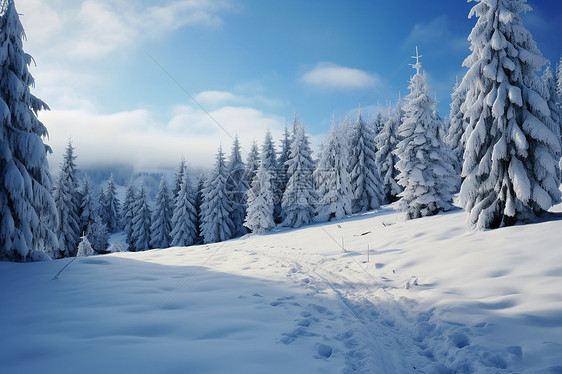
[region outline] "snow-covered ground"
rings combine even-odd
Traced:
[[[483,232],[466,232],[466,213],[459,211],[406,222],[390,206],[380,210],[334,223],[278,232],[207,245],[24,264],[0,262],[0,373],[412,373],[562,373],[562,222],[554,219],[546,222]]]

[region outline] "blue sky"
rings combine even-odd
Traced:
[[[254,138],[261,143],[265,130],[269,127],[277,138],[296,110],[312,136],[313,144],[319,144],[328,132],[332,113],[342,121],[360,105],[367,114],[386,109],[389,102],[393,105],[399,94],[405,96],[412,70],[408,64],[417,44],[423,57],[422,62],[442,115],[447,116],[450,93],[456,77],[463,78],[462,62],[469,54],[467,36],[477,20],[467,18],[473,2],[445,0],[342,1],[252,0],[171,0],[163,1],[87,0],[15,0],[28,37],[25,48],[38,62],[31,72],[36,78],[35,94],[47,102],[53,110],[39,115],[50,131],[50,143],[55,151],[49,163],[56,168],[69,136],[77,149],[79,165],[131,164],[139,168],[174,167],[182,155],[195,167],[211,165],[218,144],[230,149],[231,141],[228,134],[238,133],[246,150]],[[562,51],[562,3],[554,0],[528,1],[535,11],[523,17],[545,57],[557,62]],[[194,97],[227,131],[220,129],[185,91]]]

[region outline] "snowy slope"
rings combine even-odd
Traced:
[[[0,360],[2,373],[454,373],[562,373],[562,220],[482,232],[466,232],[466,214],[461,211],[406,222],[389,206],[381,210],[334,223],[244,238],[216,244],[102,256],[30,264],[0,263]],[[52,279],[67,264],[57,279]],[[367,263],[367,247],[371,249]]]

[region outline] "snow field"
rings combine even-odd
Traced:
[[[545,373],[558,373],[562,365],[562,284],[561,221],[553,221],[481,232],[466,232],[466,213],[460,211],[404,222],[391,205],[380,210],[327,224],[246,237],[217,244],[80,258],[66,268],[57,280],[50,280],[70,259],[28,264],[0,263],[0,291],[6,301],[0,313],[0,359],[5,373],[127,372],[148,373]],[[367,263],[367,246],[372,250]],[[342,234],[346,253],[341,249]]]

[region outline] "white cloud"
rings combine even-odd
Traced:
[[[363,70],[339,66],[335,64],[323,62],[318,64],[311,70],[307,72],[301,77],[301,81],[307,84],[321,88],[342,89],[362,89],[372,87],[380,80],[376,75],[367,73]]]
[[[284,105],[284,102],[278,99],[267,98],[261,95],[255,96],[247,96],[235,94],[227,91],[208,90],[200,93],[195,96],[195,100],[203,106],[206,107],[214,108],[227,105],[250,105],[257,104],[272,107]]]
[[[86,110],[65,110],[40,113],[40,118],[49,130],[50,138],[49,142],[55,153],[50,159],[51,168],[55,170],[60,162],[68,139],[72,138],[78,157],[77,162],[79,167],[111,165],[132,165],[138,168],[162,167],[173,168],[183,154],[194,167],[208,167],[212,164],[217,147],[221,144],[226,153],[229,153],[232,142],[231,136],[239,135],[244,150],[249,150],[252,140],[261,141],[267,128],[271,129],[275,137],[279,140],[286,119],[264,113],[254,108],[225,106],[209,113],[219,124],[215,123],[203,110],[189,106],[177,106],[171,108],[167,122],[157,122],[154,114],[146,110],[129,111],[111,114],[101,114]]]
[[[427,22],[416,23],[403,44],[403,48],[412,48],[417,45],[419,46],[428,45],[439,45],[440,47],[438,51],[445,53],[449,50],[468,50],[469,43],[466,36],[456,36],[452,33],[449,19],[446,15],[442,15]]]

